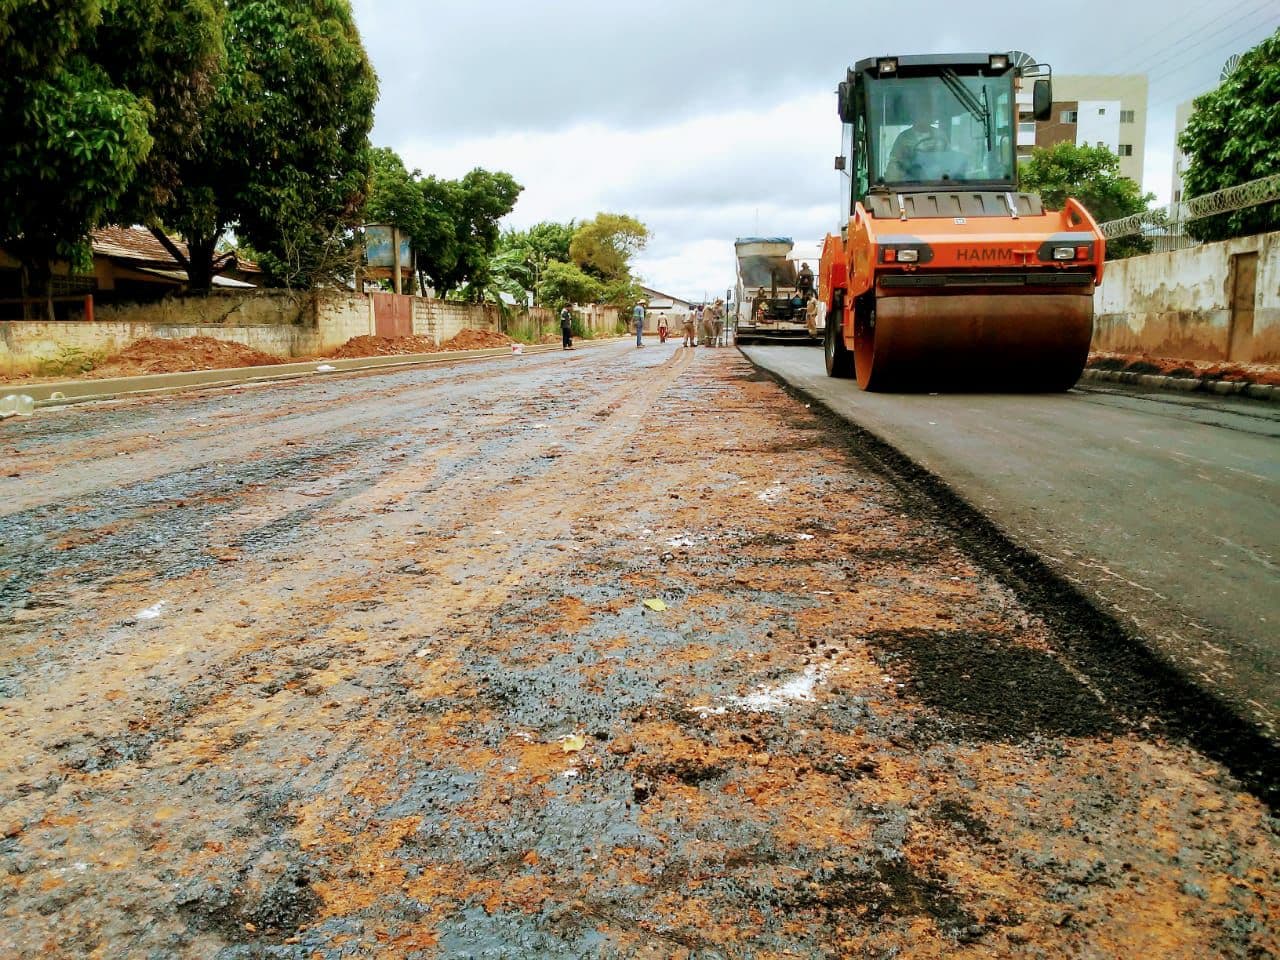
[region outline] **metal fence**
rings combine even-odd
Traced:
[[[1187,222],[1280,200],[1280,173],[1251,181],[1218,191],[1100,224],[1101,231],[1107,240],[1141,234],[1153,240],[1156,252],[1197,245],[1197,241],[1186,233],[1185,226]]]

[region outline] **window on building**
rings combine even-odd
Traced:
[[[1018,130],[1019,134],[1035,136],[1036,131],[1036,126],[1035,122],[1020,122],[1018,125]]]
[[[1133,144],[1122,144],[1124,143],[1118,145],[1117,155],[1121,157],[1133,157]]]
[[[1098,109],[1098,116],[1106,116],[1106,107],[1102,107]]]
[[[1065,110],[1060,112],[1060,122],[1064,124],[1073,124],[1077,123],[1078,114],[1078,110]]]
[[[1135,123],[1135,110],[1120,110],[1120,123]]]

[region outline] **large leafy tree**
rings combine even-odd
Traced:
[[[199,115],[221,63],[218,5],[211,0],[70,0],[54,4],[0,0],[0,183],[0,241],[22,261],[28,289],[49,296],[52,260],[87,263],[89,231],[103,222],[126,219],[173,186],[177,158],[195,149]]]
[[[412,236],[423,229],[426,206],[420,183],[420,171],[407,169],[398,154],[390,148],[383,147],[372,150],[372,176],[369,194],[363,213],[365,223],[384,223],[393,225]]]
[[[503,233],[499,245],[500,251],[511,251],[519,257],[529,276],[529,287],[536,292],[547,266],[554,262],[566,263],[570,261],[570,246],[576,227],[574,222],[563,223],[544,221],[522,231],[511,230]]]
[[[1036,148],[1027,162],[1019,167],[1021,189],[1039,194],[1048,208],[1060,210],[1068,197],[1078,199],[1099,223],[1146,211],[1155,198],[1153,194],[1143,194],[1138,183],[1120,173],[1119,158],[1105,147],[1079,146],[1065,141],[1049,148]],[[1147,237],[1133,236],[1110,241],[1107,245],[1108,258],[1120,258],[1151,251],[1152,243]]]
[[[1186,197],[1198,196],[1280,172],[1280,66],[1280,29],[1273,35],[1243,55],[1238,64],[1218,88],[1194,100],[1195,110],[1179,139],[1179,148],[1188,155],[1189,165],[1183,179]],[[1275,202],[1188,222],[1187,231],[1200,240],[1215,240],[1280,229],[1280,202]]]
[[[629,215],[601,212],[594,219],[583,222],[575,231],[570,246],[570,255],[573,262],[586,272],[604,281],[619,281],[629,279],[632,258],[647,244],[649,234],[646,225]]]
[[[506,172],[492,172],[476,168],[457,181],[428,177],[420,182],[425,207],[422,228],[413,241],[420,271],[442,296],[468,285],[473,291],[485,289],[489,284],[487,273],[490,261],[499,246],[501,219],[511,212],[523,188]]]
[[[187,253],[168,245],[187,269],[192,290],[208,289],[213,277],[218,240],[230,226],[257,250],[270,280],[305,287],[350,266],[351,228],[358,222],[369,182],[372,158],[369,137],[378,84],[358,34],[348,0],[224,0],[226,65],[202,128],[203,148],[178,166],[181,185],[150,225],[160,241],[169,245],[160,224],[177,229],[187,240]]]
[[[596,302],[603,296],[604,290],[601,281],[585,272],[575,264],[552,260],[546,267],[537,287],[537,299],[542,304],[558,308],[567,304],[583,304]]]

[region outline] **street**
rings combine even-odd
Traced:
[[[748,356],[864,427],[937,476],[969,502],[1083,588],[1179,668],[1235,705],[1275,739],[1280,733],[1280,649],[1275,642],[1280,613],[1277,547],[1280,537],[1280,408],[1273,404],[1165,393],[1141,396],[1080,386],[1066,395],[870,394],[825,375],[821,351],[752,347]]]
[[[0,888],[6,957],[718,957],[1266,957],[1280,954],[1280,850],[1264,784],[1252,783],[1183,734],[1187,721],[1142,691],[1125,662],[1068,644],[1058,628],[1078,611],[1004,577],[993,548],[957,539],[943,519],[854,454],[858,436],[754,367],[739,352],[611,342],[576,350],[71,406],[0,424]],[[1135,541],[1107,573],[1161,594],[1127,609],[1137,625],[1179,635],[1211,681],[1275,710],[1275,653],[1252,623],[1275,605],[1275,457],[1276,422],[1177,410],[1163,428],[1123,397],[1019,397],[1022,418],[984,398],[908,398],[901,407],[940,435],[920,458],[972,500],[1112,603],[1080,545]],[[955,453],[998,435],[1024,444],[975,489]],[[1115,462],[1130,453],[1113,484],[1088,488],[1089,511],[1073,509],[1071,466]],[[814,349],[757,348],[750,355],[813,388]],[[1186,470],[1157,485],[1141,470],[1177,426]],[[1194,457],[1227,463],[1228,500],[1197,502]],[[1182,582],[1170,516],[1189,541],[1223,544]],[[1111,430],[1105,443],[1045,438],[1071,420]],[[1190,430],[1223,434],[1232,454],[1207,452]],[[1005,511],[1014,487],[1040,490],[1027,507]],[[988,432],[945,431],[945,415]],[[861,408],[890,423],[883,396]],[[1113,510],[1144,519],[1122,529]]]

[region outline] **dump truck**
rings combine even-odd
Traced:
[[[1092,332],[1094,288],[1102,279],[1106,243],[1094,220],[1079,202],[1068,198],[1060,211],[1047,211],[1038,196],[1018,190],[1016,144],[1020,109],[1046,119],[1052,106],[1051,68],[1008,53],[868,57],[849,69],[836,92],[844,132],[843,153],[835,159],[844,185],[840,233],[825,237],[819,271],[819,293],[827,307],[824,359],[830,377],[855,377],[864,391],[944,388],[1061,391],[1076,383],[1086,361]]]
[[[736,239],[737,274],[735,326],[737,343],[746,344],[762,341],[784,341],[813,342],[813,335],[806,312],[808,302],[816,296],[816,279],[807,288],[802,285],[798,264],[793,257],[794,241],[788,237],[751,237]]]

